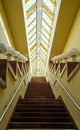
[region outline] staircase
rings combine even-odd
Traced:
[[[20,98],[19,99],[16,106],[9,123],[7,127],[7,130],[18,130],[35,129],[48,129],[59,130],[57,129],[66,130],[73,130],[77,129],[68,111],[65,106],[64,102],[63,101],[60,96],[57,100],[56,100],[54,96],[50,87],[49,83],[46,82],[45,78],[32,78],[32,79],[28,86],[27,91],[25,95],[24,99]]]

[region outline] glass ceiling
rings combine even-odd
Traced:
[[[52,40],[50,39],[54,39],[52,37],[54,31],[53,31],[55,28],[55,23],[56,19],[55,17],[59,9],[60,4],[61,0],[25,0],[25,5],[24,9],[25,7],[26,17],[26,22],[27,36],[28,43],[29,55],[30,63],[31,67],[31,71],[32,75],[41,76],[41,75],[45,75],[45,71],[47,63],[49,58],[48,59],[50,52],[50,51],[52,44]]]

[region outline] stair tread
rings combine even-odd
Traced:
[[[17,129],[6,129],[9,130],[34,130],[32,129],[26,129],[28,128],[24,129],[19,129],[21,128]],[[76,130],[78,129],[63,129],[61,128],[61,130]],[[54,129],[50,128],[52,129],[44,129],[47,130],[60,130],[60,129]],[[37,130],[45,130],[41,128],[42,129],[37,128],[39,129],[34,129]]]
[[[43,124],[47,124],[45,123],[50,124],[73,124],[73,122],[33,122],[35,121],[31,122],[10,122],[10,124],[13,123],[12,124],[16,123],[14,124],[19,124],[17,123],[22,124],[33,124],[31,123],[36,124],[41,124],[39,123]]]
[[[27,115],[26,117],[25,116],[23,117],[18,114],[18,116],[16,113],[15,116],[14,114],[12,118],[50,118],[59,119],[71,119],[71,118],[67,116],[67,117],[62,116],[58,116],[48,115],[48,114],[44,116],[44,114],[40,115],[38,113],[38,116],[31,116]]]
[[[59,109],[59,108],[53,107],[30,107],[22,108],[24,107],[19,107],[14,110],[52,110]],[[61,106],[60,108],[61,109]],[[62,109],[63,109],[63,108],[62,107]]]
[[[13,128],[17,128],[15,127],[20,128],[74,128],[73,123],[71,122],[68,123],[66,122],[67,123],[63,122],[65,123],[59,122],[10,122],[10,124],[9,125]]]
[[[29,113],[34,114],[38,113],[41,114],[48,114],[46,113],[50,114],[54,114],[56,115],[63,114],[68,115],[68,113],[66,112],[61,112],[49,111],[21,111],[23,112],[19,111],[14,111],[17,113],[21,113],[25,114]]]
[[[70,119],[67,117],[50,117],[52,116],[48,117],[50,116],[43,117],[37,116],[39,117],[35,117],[31,116],[33,117],[12,117],[12,119],[15,118],[13,119],[20,118],[25,119],[23,118],[27,119],[25,118],[32,118],[30,119],[34,118],[38,119],[39,118],[46,118],[59,119]]]
[[[37,121],[35,122],[43,122],[44,121],[49,122],[53,121],[54,122],[58,121],[56,122],[70,122],[71,121],[70,118],[66,118],[62,117],[64,118],[58,117],[53,117],[49,116],[51,117],[47,116],[45,117],[41,117],[37,116],[39,117],[12,117],[11,121],[14,122],[16,121],[17,123],[17,121],[22,122],[26,122],[24,121],[28,122],[32,121],[31,122]]]

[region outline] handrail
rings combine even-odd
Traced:
[[[2,121],[5,115],[13,101],[18,91],[19,90],[24,79],[25,78],[23,78],[20,83],[17,89],[11,99],[8,105],[4,111],[0,118],[0,123]],[[24,75],[24,77],[25,77],[25,76]]]
[[[66,89],[62,83],[57,79],[56,78],[54,85],[58,82],[62,88],[71,100],[78,110],[80,111],[80,106],[78,104],[73,98],[70,94]]]

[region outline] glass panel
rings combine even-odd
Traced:
[[[31,52],[31,56],[35,54],[33,53],[36,53],[36,45]]]
[[[50,34],[47,29],[43,26],[42,25],[42,29],[44,29],[49,36]]]
[[[31,56],[33,53],[35,53],[36,49],[35,47],[30,53]]]
[[[44,60],[46,60],[46,59],[41,52],[40,56],[43,57]]]
[[[41,51],[39,52],[43,53],[44,56],[47,57],[47,52],[45,55],[45,53],[41,48]]]
[[[36,32],[28,38],[30,39],[28,40],[31,40],[34,36],[35,34],[36,36]]]
[[[35,64],[35,59],[32,63],[32,67],[33,65],[35,68],[36,62]]]
[[[30,44],[30,49],[35,43],[36,45],[36,39]]]
[[[31,59],[32,58],[36,55],[36,51],[31,55]]]
[[[42,32],[42,34],[46,39],[47,40],[49,41],[49,37],[46,36],[45,33]]]
[[[46,43],[42,38],[41,41],[42,42],[47,45],[49,44],[47,43]]]
[[[41,55],[40,55],[43,60],[46,61],[44,57]]]
[[[51,20],[53,18],[48,11],[44,8],[43,7],[43,11],[44,11],[47,16],[48,14],[48,16]]]
[[[25,7],[26,11],[37,1],[35,0],[29,0],[29,2],[25,4]]]
[[[33,62],[31,63],[32,65],[32,70],[35,70],[36,69],[36,65],[34,61],[35,61],[35,59],[31,61]]]
[[[43,10],[42,16],[49,25],[51,26],[52,20],[51,22],[51,18],[50,20],[49,18],[45,13]]]
[[[36,27],[28,36],[30,38],[36,31]]]
[[[36,57],[36,53],[32,58],[31,61]]]
[[[41,46],[41,50],[44,52],[45,56],[47,54]]]
[[[50,34],[50,29],[44,21],[42,19],[42,26],[44,26],[48,31]]]
[[[36,37],[36,33],[29,41],[30,45]]]
[[[45,34],[48,39],[49,39],[49,36],[47,32],[42,28],[42,32]]]
[[[29,42],[29,46],[32,46],[30,45],[34,43],[32,42],[36,41],[36,39],[35,37],[31,43]],[[36,43],[37,42],[35,42],[35,43]]]
[[[29,25],[36,17],[36,10],[27,20],[27,25]]]
[[[36,21],[34,21],[28,28],[28,32],[36,25]]]
[[[46,60],[46,57],[42,51],[41,50],[40,55],[42,55]]]
[[[48,40],[46,40],[46,38],[42,35],[44,34],[41,34],[41,38],[45,41],[46,44],[48,44]]]
[[[53,13],[54,10],[54,7],[52,3],[48,0],[43,0],[43,1]]]
[[[32,10],[28,15],[26,18],[29,19],[34,12],[36,12],[36,8],[34,6],[34,10],[33,8]]]
[[[36,67],[36,59],[32,61],[32,66]]]
[[[46,48],[47,50],[47,46],[48,47],[46,43],[45,44],[41,38],[41,42]]]

